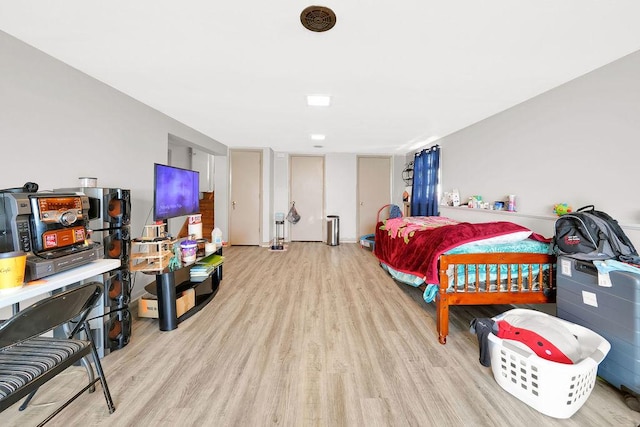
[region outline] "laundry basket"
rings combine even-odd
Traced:
[[[581,353],[580,362],[572,364],[564,364],[544,359],[538,356],[525,345],[517,341],[502,339],[493,334],[489,334],[489,347],[491,358],[491,366],[495,380],[502,388],[541,413],[556,418],[564,419],[570,417],[585,403],[594,387],[599,363],[604,359],[610,349],[610,343],[598,334],[584,327],[553,317],[561,324],[567,327],[572,334],[577,337]],[[547,314],[533,310],[523,309],[513,309],[493,318],[496,321],[508,314],[547,316]]]

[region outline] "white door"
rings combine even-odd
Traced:
[[[294,203],[300,218],[296,224],[290,224],[290,241],[323,241],[324,183],[324,158],[320,156],[290,156],[290,204]]]
[[[260,237],[261,182],[262,168],[262,151],[230,150],[230,177],[231,177],[229,226],[230,226],[229,239],[230,245],[260,245]]]
[[[390,203],[391,197],[391,159],[388,157],[358,157],[358,224],[359,236],[374,233],[377,220],[377,214],[381,207]]]

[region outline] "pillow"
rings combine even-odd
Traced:
[[[579,362],[581,357],[580,345],[577,338],[571,332],[560,320],[552,316],[548,316],[507,313],[502,319],[497,322],[498,330],[497,337],[513,340],[523,343],[528,347],[538,356],[544,359],[560,363],[571,364]]]

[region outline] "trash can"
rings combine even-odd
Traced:
[[[335,215],[327,215],[327,239],[326,244],[332,246],[339,245],[339,216]]]

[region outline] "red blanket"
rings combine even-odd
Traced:
[[[440,255],[457,246],[470,242],[520,231],[529,231],[525,227],[509,222],[504,221],[483,223],[460,223],[441,217],[433,217],[436,224],[417,224],[407,223],[407,218],[403,218],[377,223],[375,237],[374,254],[381,262],[398,271],[425,278],[426,283],[439,284],[438,269],[438,259]]]

